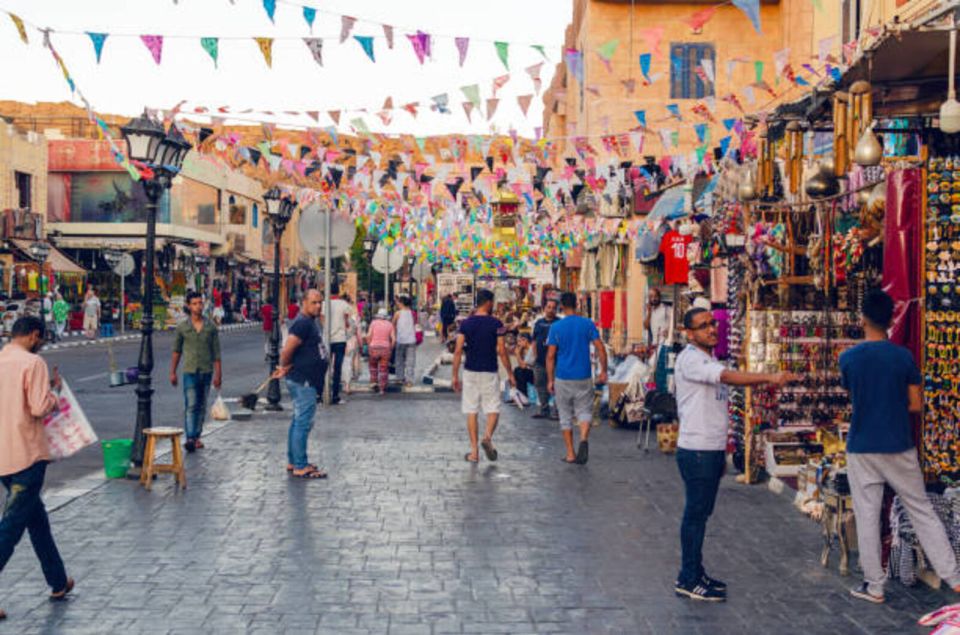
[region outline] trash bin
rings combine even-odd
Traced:
[[[128,439],[114,439],[101,441],[105,473],[107,478],[124,478],[129,470],[132,450],[132,440]]]

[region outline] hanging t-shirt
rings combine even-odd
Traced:
[[[692,236],[685,236],[674,230],[670,230],[663,236],[660,246],[660,252],[664,257],[665,269],[664,284],[688,284],[689,270],[689,261],[687,256],[688,246],[692,241]]]
[[[37,272],[33,271],[29,271],[27,274],[27,282],[29,291],[38,291],[38,280],[39,276]]]

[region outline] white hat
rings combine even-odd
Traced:
[[[376,317],[385,319],[389,316],[388,312],[386,308],[380,308],[377,312]]]

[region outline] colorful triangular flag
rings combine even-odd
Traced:
[[[141,40],[149,50],[157,66],[161,63],[163,43],[163,35],[140,35]]]
[[[323,45],[323,40],[320,38],[302,38],[316,63],[322,67],[323,65],[322,53]]]
[[[263,6],[271,22],[275,22],[274,17],[276,9],[276,0],[263,0]]]
[[[8,13],[12,22],[14,23],[17,30],[20,38],[24,44],[29,44],[29,42],[27,34],[23,20],[17,15],[12,13]]]
[[[597,49],[597,53],[601,60],[604,64],[608,72],[612,72],[612,66],[611,61],[619,45],[619,39],[612,39],[599,46]]]
[[[509,42],[497,41],[494,43],[498,57],[503,64],[508,71],[509,69],[508,58]]]
[[[456,47],[458,51],[459,57],[459,64],[461,68],[463,66],[467,55],[469,44],[469,38],[465,37],[456,37],[455,40]]]
[[[421,65],[423,64],[426,57],[430,57],[431,53],[431,39],[429,34],[418,30],[415,34],[407,34],[407,36]]]
[[[478,108],[480,107],[481,101],[478,84],[469,85],[461,87],[461,90],[468,101]]]
[[[272,68],[272,50],[273,38],[261,37],[256,37],[255,40],[259,48],[268,67]]]
[[[382,26],[385,38],[387,42],[387,47],[392,50],[394,46],[394,27],[389,25],[383,24]]]
[[[759,0],[732,0],[732,4],[743,11],[751,21],[757,33],[762,34]]]
[[[375,62],[374,50],[373,46],[374,42],[372,37],[368,36],[353,36],[356,41],[360,44],[364,51],[372,62]]]
[[[517,97],[518,104],[526,118],[528,110],[533,98],[533,95],[521,95]]]
[[[87,34],[90,38],[93,44],[95,51],[97,61],[98,65],[100,62],[104,43],[109,34],[105,33],[99,33],[87,32]]]
[[[340,38],[339,40],[342,45],[349,37],[352,30],[357,20],[356,18],[344,15],[341,18],[341,27]]]
[[[490,121],[493,117],[499,103],[499,99],[495,98],[488,98],[486,101],[487,121]]]
[[[302,14],[312,33],[317,11],[313,8],[304,6],[302,10]]]

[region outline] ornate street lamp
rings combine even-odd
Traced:
[[[271,376],[279,364],[280,328],[280,306],[279,302],[281,237],[297,206],[296,202],[290,197],[284,197],[278,187],[274,186],[264,194],[264,199],[271,224],[274,238],[274,259],[272,301],[274,319],[271,335],[269,359],[269,367]],[[273,411],[281,411],[280,401],[281,393],[279,380],[274,378],[270,380],[267,393],[268,404],[265,409]]]
[[[373,314],[373,299],[372,276],[372,258],[377,246],[377,240],[373,238],[370,234],[367,234],[363,241],[363,249],[368,261],[367,287],[369,296],[365,307],[367,315],[365,316],[368,322],[370,322]]]
[[[40,318],[45,327],[46,326],[45,293],[44,289],[45,269],[45,264],[50,251],[50,245],[45,242],[38,241],[31,244],[29,248],[30,254],[38,263],[39,269],[40,313]],[[52,334],[45,328],[45,338],[49,338]],[[47,292],[50,292],[48,287]]]
[[[145,166],[152,174],[150,178],[141,178],[140,182],[148,201],[146,208],[146,236],[144,258],[144,295],[142,303],[141,342],[138,363],[137,388],[137,411],[133,442],[132,461],[135,467],[130,476],[139,476],[139,469],[143,462],[144,439],[143,431],[152,427],[152,400],[151,375],[154,365],[152,339],[154,317],[153,312],[155,244],[157,206],[163,191],[171,187],[173,179],[181,170],[184,159],[192,146],[184,137],[173,122],[166,132],[160,122],[145,113],[120,128],[127,145],[128,157],[131,162]]]

